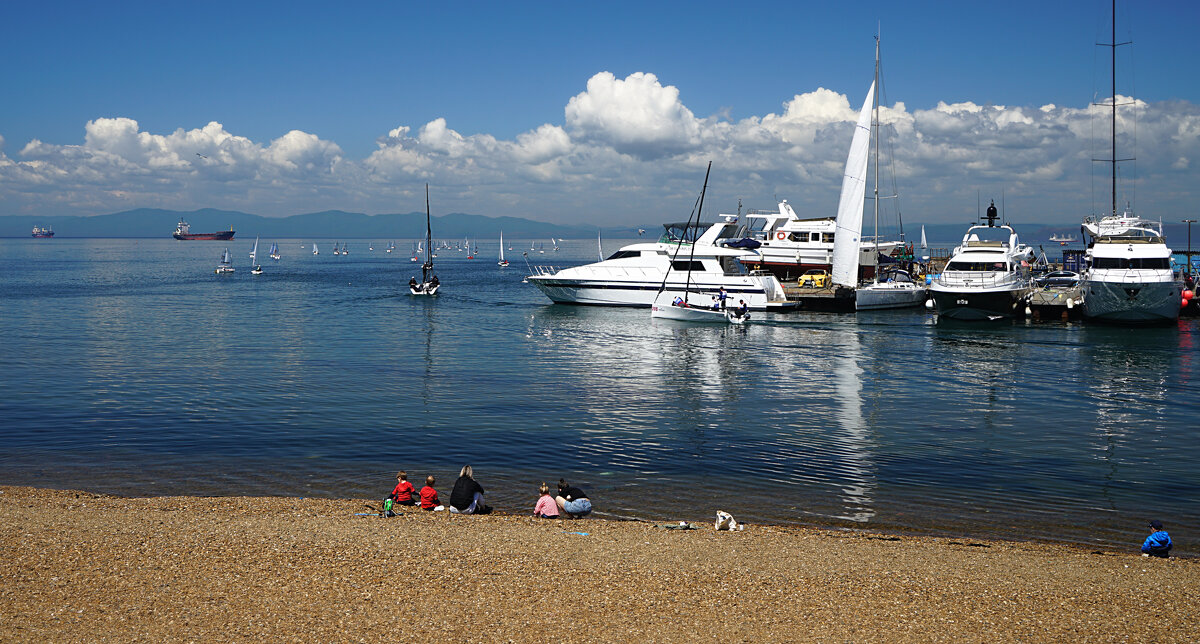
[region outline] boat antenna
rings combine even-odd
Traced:
[[[1110,43],[1095,43],[1099,46],[1109,47],[1111,51],[1111,107],[1112,113],[1111,136],[1112,145],[1110,159],[1093,159],[1093,162],[1106,162],[1111,164],[1111,216],[1117,216],[1117,163],[1136,160],[1132,157],[1120,159],[1117,158],[1116,124],[1117,120],[1116,69],[1116,47],[1130,45],[1132,41],[1118,43],[1116,39],[1116,0],[1112,1],[1112,37]],[[1103,102],[1095,105],[1103,106]]]

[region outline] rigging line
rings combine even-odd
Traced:
[[[676,247],[666,271],[658,293],[659,296],[665,290],[665,286],[669,276],[670,272],[675,261],[678,256],[682,243],[687,234],[687,228],[688,224],[685,223],[684,230],[676,242]],[[690,223],[691,219],[695,214],[701,199],[702,195],[694,203],[692,212],[689,215],[688,222]],[[686,302],[687,284],[685,280],[685,300]],[[707,181],[707,172],[706,174],[706,183]]]

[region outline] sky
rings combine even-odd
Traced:
[[[1110,5],[1102,0],[1062,2],[803,2],[413,3],[395,2],[47,2],[0,5],[0,215],[96,215],[143,207],[189,210],[208,207],[279,216],[333,209],[374,214],[423,210],[423,185],[430,183],[434,211],[520,217],[563,224],[642,225],[687,218],[712,160],[706,213],[772,208],[785,198],[806,218],[835,214],[853,123],[873,77],[875,34],[881,34],[883,149],[887,203],[911,223],[967,223],[992,198],[1012,221],[1070,224],[1109,207],[1109,165],[1091,161],[1109,156],[1110,109],[1092,106],[1111,95],[1109,67]],[[1200,173],[1200,80],[1193,43],[1200,2],[1122,1],[1118,6],[1118,49],[1119,157],[1119,198],[1145,216],[1169,221],[1198,215],[1193,193]]]

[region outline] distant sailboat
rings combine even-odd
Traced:
[[[346,243],[343,243],[342,246],[341,254],[344,255],[348,255],[349,251]]]
[[[369,245],[368,250],[371,252],[373,252],[374,248],[373,247],[373,243],[372,241]]]
[[[500,243],[499,258],[498,265],[502,267],[506,267],[510,264],[505,258],[504,252],[505,248],[504,247],[503,233],[501,230],[500,235]]]
[[[271,259],[276,260],[280,260],[280,255],[277,243],[272,243],[269,255]]]
[[[232,259],[228,248],[225,248],[221,262],[215,270],[215,274],[232,273],[236,270],[232,265]]]
[[[333,246],[333,251],[332,251],[334,255],[340,255],[340,250],[338,244],[339,243],[335,241],[334,245]]]
[[[319,253],[318,247],[316,243],[314,242],[312,246],[313,250],[313,255],[318,255]]]
[[[601,239],[601,231],[602,230],[598,229],[597,239],[598,249],[598,261],[604,261],[603,251]]]
[[[921,231],[921,236],[920,247],[922,254],[921,258],[925,260],[929,259],[928,248],[924,226],[922,224]]]
[[[251,273],[257,275],[263,273],[261,266],[257,262],[257,251],[259,239],[256,235],[256,239],[250,252],[251,266],[252,264]]]

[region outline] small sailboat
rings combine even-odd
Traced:
[[[505,250],[503,238],[503,233],[501,230],[500,235],[500,243],[499,258],[498,265],[502,267],[506,267],[510,264],[505,258],[504,251]]]
[[[440,287],[440,282],[437,276],[433,273],[431,229],[430,218],[429,191],[427,183],[426,188],[427,214],[427,234],[425,242],[426,254],[425,261],[422,266],[422,279],[419,284],[415,278],[410,279],[409,287],[412,295],[430,296],[436,295]]]
[[[276,260],[280,260],[280,255],[277,243],[272,243],[269,255],[271,259]]]
[[[342,246],[341,254],[344,255],[349,255],[349,251],[346,243],[343,243]]]
[[[374,248],[373,247],[373,242],[371,242],[368,248],[369,252],[373,252]]]
[[[232,260],[229,249],[225,248],[221,262],[215,269],[215,274],[233,273],[235,270],[232,264]]]
[[[394,250],[395,246],[394,241],[388,243],[388,245],[385,249],[385,253],[390,253]]]
[[[263,273],[262,268],[257,262],[257,251],[259,239],[257,236],[255,242],[250,252],[251,266],[252,264],[251,274],[258,275]]]
[[[312,246],[313,251],[313,255],[318,255],[319,253],[318,247],[316,243],[314,242]]]
[[[340,250],[338,244],[339,243],[335,241],[333,245],[333,251],[332,251],[334,255],[340,255]]]
[[[423,246],[423,242],[419,242],[416,246],[413,255],[409,261],[416,262],[420,261],[419,257],[421,256]]]
[[[692,296],[701,296],[700,291],[693,292],[691,269],[695,261],[695,243],[689,244],[689,257],[686,263],[688,267],[685,279],[683,296],[671,299],[671,293],[666,292],[666,285],[683,243],[682,235],[678,242],[658,293],[651,307],[651,317],[681,321],[713,323],[745,323],[749,318],[749,313],[744,309],[735,311],[720,308],[717,298],[713,297],[711,305],[689,301]],[[711,166],[710,161],[696,211],[692,214],[699,224]],[[692,226],[691,216],[686,226]]]
[[[598,229],[597,239],[598,251],[598,261],[604,261],[603,249],[601,239],[601,231],[602,230]]]

